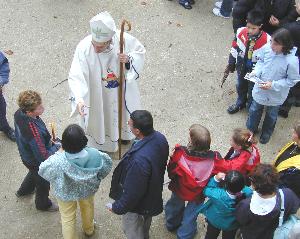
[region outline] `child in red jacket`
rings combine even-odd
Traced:
[[[231,138],[231,147],[223,160],[219,161],[216,170],[221,172],[225,172],[229,170],[235,170],[240,172],[246,176],[250,173],[255,166],[260,163],[260,154],[258,149],[255,144],[255,140],[254,140],[253,135],[249,130],[240,128],[233,129],[233,134]]]
[[[202,192],[211,176],[217,173],[215,168],[219,161],[224,161],[218,152],[210,150],[211,139],[209,131],[204,127],[198,124],[193,124],[189,130],[189,144],[185,147],[177,145],[167,167],[170,180],[169,188],[172,192],[172,196],[165,205],[166,226],[169,231],[177,230],[177,239],[193,239],[197,231],[197,221],[198,213],[196,209],[204,200],[204,197]],[[188,204],[185,206],[185,201]],[[222,163],[222,170],[224,165]]]

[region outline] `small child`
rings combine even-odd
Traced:
[[[86,236],[90,236],[94,234],[94,196],[99,187],[101,180],[107,176],[112,167],[112,160],[108,155],[93,148],[86,147],[88,140],[83,130],[79,125],[71,124],[64,131],[62,137],[62,149],[51,156],[45,161],[41,163],[38,174],[50,183],[59,205],[59,209],[61,216],[63,239],[77,239],[76,226],[76,214],[77,202],[80,207],[83,229]]]
[[[262,51],[258,61],[254,69],[250,74],[250,76],[258,77],[261,82],[256,82],[252,91],[253,100],[250,107],[246,125],[251,132],[256,133],[262,116],[263,110],[266,106],[266,113],[262,128],[262,132],[260,138],[260,143],[264,144],[268,143],[276,124],[279,108],[286,99],[290,88],[300,81],[299,66],[300,66],[298,57],[295,56],[296,50],[293,46],[292,38],[288,30],[282,28],[276,31],[272,36],[272,41],[271,46],[266,48]]]
[[[239,226],[234,215],[235,207],[237,203],[243,199],[252,195],[252,190],[248,187],[245,186],[245,181],[244,177],[240,172],[236,171],[229,171],[226,175],[223,173],[218,173],[215,177],[211,178],[208,184],[204,190],[204,194],[209,200],[197,210],[204,214],[208,223],[207,228],[205,239],[217,239],[222,230],[222,239],[234,239],[237,230]],[[221,184],[225,184],[222,188]]]
[[[232,44],[231,52],[229,56],[228,64],[224,73],[228,76],[229,72],[234,72],[236,67],[237,73],[237,83],[236,88],[238,96],[236,103],[228,107],[227,111],[230,115],[236,113],[245,107],[248,101],[248,107],[250,106],[252,99],[251,92],[254,84],[244,79],[246,73],[251,72],[253,68],[257,61],[257,56],[266,48],[270,47],[270,41],[271,37],[267,33],[262,30],[263,17],[259,11],[253,10],[248,13],[247,19],[247,23],[246,27],[238,28],[236,36]]]
[[[198,213],[195,209],[203,202],[204,198],[202,192],[212,174],[216,174],[215,167],[218,161],[222,159],[219,153],[211,150],[210,149],[211,140],[210,133],[206,128],[198,124],[193,124],[189,130],[189,142],[187,147],[177,145],[171,158],[168,165],[168,174],[171,181],[168,188],[172,191],[172,195],[165,206],[166,227],[170,231],[177,230],[177,238],[182,239],[193,238],[197,231],[197,221]],[[187,204],[185,207],[185,201]]]
[[[260,153],[258,149],[255,144],[256,143],[252,133],[248,129],[237,128],[233,130],[233,134],[231,138],[231,147],[225,157],[225,160],[218,163],[218,170],[225,172],[225,170],[236,170],[240,172],[245,176],[249,176],[248,175],[256,165],[260,163]]]

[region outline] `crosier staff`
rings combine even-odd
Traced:
[[[120,61],[120,71],[119,82],[118,101],[118,122],[119,138],[118,142],[119,156],[119,160],[120,160],[122,155],[121,150],[122,141],[121,143],[122,125],[122,119],[123,93],[124,72],[124,63]],[[120,54],[123,54],[124,52],[124,37],[125,25],[127,25],[127,31],[130,31],[131,29],[131,24],[129,21],[125,20],[123,20],[121,24],[120,39]]]

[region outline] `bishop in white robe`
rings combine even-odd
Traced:
[[[120,87],[118,80],[120,68],[119,67],[120,62],[125,63],[125,80],[123,84],[122,131],[121,140],[132,140],[134,137],[127,123],[130,117],[130,113],[141,108],[138,80],[144,64],[145,48],[136,38],[127,33],[124,33],[124,54],[120,54],[119,43],[120,39],[120,31],[116,29],[115,23],[109,12],[103,12],[90,19],[91,34],[84,38],[77,46],[69,74],[68,81],[70,89],[70,97],[72,109],[71,116],[78,116],[80,126],[84,128],[89,139],[88,145],[104,151],[115,152],[118,150],[118,141],[119,137],[118,128],[118,87]]]

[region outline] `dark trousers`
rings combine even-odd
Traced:
[[[290,110],[293,105],[300,106],[300,82],[298,82],[295,86],[290,89],[288,96],[284,103],[280,106],[280,110],[289,113]]]
[[[221,231],[221,230],[215,227],[208,222],[207,226],[207,230],[206,234],[205,239],[217,239]],[[235,239],[235,237],[237,229],[230,231],[222,231],[222,239]]]
[[[254,83],[249,81],[244,78],[245,76],[245,72],[243,72],[243,63],[244,59],[240,57],[238,57],[236,66],[237,70],[237,81],[236,88],[238,97],[236,103],[237,106],[245,106],[247,102],[247,108],[249,109],[253,98],[252,97],[252,90],[254,86]]]
[[[34,190],[36,190],[35,199],[35,204],[37,209],[40,210],[47,210],[52,204],[51,200],[49,198],[49,194],[50,186],[49,182],[42,178],[42,177],[38,175],[38,171],[39,170],[30,168],[25,165],[29,170],[29,171],[23,181],[18,191],[17,192],[18,195],[23,196],[33,193]]]
[[[10,129],[9,125],[7,121],[6,114],[6,102],[4,97],[3,94],[2,90],[0,90],[0,130],[6,132],[4,131],[8,131]]]

